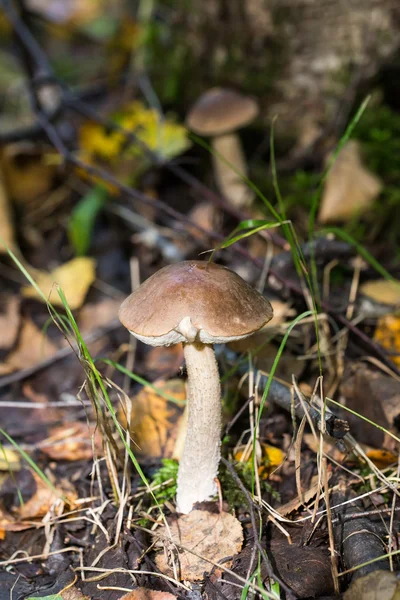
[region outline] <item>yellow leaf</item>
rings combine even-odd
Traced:
[[[375,449],[369,448],[366,452],[366,454],[374,463],[377,466],[381,469],[397,463],[398,457],[391,452],[383,449]]]
[[[264,475],[266,476],[283,462],[285,455],[279,448],[263,443],[261,443],[262,454],[260,463],[258,469],[259,475]],[[245,450],[246,446],[240,446],[237,450],[234,456],[235,460],[241,461]],[[250,452],[246,461],[251,465],[252,457],[251,452]]]
[[[374,280],[366,282],[360,286],[360,290],[362,293],[378,303],[392,305],[400,304],[400,281],[390,281],[383,279]]]
[[[79,308],[83,303],[85,297],[90,286],[95,281],[95,259],[86,257],[77,257],[50,272],[37,271],[35,278],[37,284],[45,296],[55,305],[62,306],[62,302],[58,294],[54,289],[54,283],[58,284],[64,292],[69,305],[72,310]],[[23,288],[22,292],[25,297],[33,298],[44,301],[33,286]]]
[[[393,315],[387,315],[380,317],[375,331],[374,338],[381,346],[389,351],[389,352],[395,354],[390,356],[391,360],[397,365],[400,366],[400,318]]]
[[[156,109],[148,108],[141,102],[135,101],[115,117],[116,122],[127,131],[131,132],[150,150],[166,161],[171,159],[188,149],[191,144],[184,126],[177,123],[172,119],[161,115]],[[85,156],[108,160],[111,162],[122,155],[126,156],[148,158],[139,143],[130,144],[126,147],[126,136],[118,131],[109,131],[101,125],[96,123],[87,123],[80,129],[80,145],[81,151]]]
[[[124,141],[124,136],[118,132],[109,132],[100,124],[91,122],[87,122],[80,128],[79,139],[81,149],[88,155],[111,160],[117,157],[120,153],[122,145]]]
[[[35,325],[31,320],[25,319],[22,324],[17,346],[13,350],[7,357],[5,363],[0,364],[0,374],[5,374],[13,371],[31,367],[50,357],[56,352],[57,348]]]
[[[0,471],[19,471],[21,467],[20,460],[20,454],[15,451],[11,449],[2,447],[0,450]]]
[[[183,407],[169,401],[149,387],[144,387],[132,400],[132,414],[130,430],[133,440],[137,446],[135,450],[135,455],[149,458],[169,458],[173,455],[175,443],[182,418]],[[178,401],[184,401],[186,396],[185,383],[177,378],[167,381],[160,379],[154,382],[154,386],[165,394],[174,398]],[[121,413],[120,418],[124,427],[126,424],[126,417]]]

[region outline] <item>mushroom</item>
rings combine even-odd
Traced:
[[[188,115],[186,122],[187,126],[197,134],[211,137],[211,145],[214,151],[225,158],[227,162],[221,159],[217,154],[213,154],[213,160],[217,185],[223,195],[237,208],[251,204],[254,197],[253,192],[234,169],[243,175],[247,176],[247,166],[239,138],[235,131],[253,121],[257,117],[259,110],[257,103],[251,98],[229,89],[215,87],[204,93],[193,106]]]
[[[208,499],[216,493],[216,479],[220,456],[221,410],[221,389],[217,363],[212,345],[245,338],[258,330],[272,318],[273,312],[270,303],[260,294],[235,273],[226,267],[201,261],[184,261],[161,269],[148,279],[122,303],[119,314],[122,324],[138,339],[153,346],[167,346],[183,342],[188,378],[188,427],[178,473],[177,504],[180,513],[189,513],[194,504]]]

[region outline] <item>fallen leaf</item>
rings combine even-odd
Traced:
[[[398,456],[386,450],[380,449],[376,449],[363,447],[363,449],[369,459],[380,469],[382,469],[391,465],[396,464],[398,460]]]
[[[126,130],[132,132],[139,141],[162,159],[169,160],[177,156],[189,148],[191,144],[185,127],[177,123],[170,117],[161,115],[156,109],[148,108],[140,101],[134,101],[115,117],[115,121]],[[85,122],[80,131],[80,146],[85,156],[93,157],[113,161],[121,158],[121,153],[125,157],[141,157],[148,160],[148,156],[139,143],[134,143],[125,148],[126,136],[118,131],[110,131],[102,125],[90,122]]]
[[[376,302],[383,304],[392,305],[400,304],[400,281],[389,281],[385,279],[377,279],[379,280],[367,281],[360,286],[360,292],[366,296],[367,296]]]
[[[93,455],[92,436],[95,435],[94,440],[95,448],[97,455],[102,454],[102,443],[99,430],[93,427],[89,428],[87,424],[79,421],[74,423],[68,423],[64,425],[50,428],[50,435],[41,446],[41,451],[52,459],[58,461],[64,460],[66,461],[93,460]]]
[[[107,298],[95,303],[87,303],[80,309],[77,320],[79,328],[82,334],[86,333],[105,326],[109,324],[112,320],[116,318],[121,302],[122,301],[118,299]]]
[[[0,349],[9,349],[14,343],[17,337],[20,321],[20,299],[16,296],[11,296],[7,297],[0,297],[0,304],[1,310],[6,309],[0,313],[0,330],[1,334],[0,339]]]
[[[20,454],[14,450],[0,446],[0,471],[19,471],[21,467]]]
[[[265,477],[282,463],[285,457],[285,453],[279,448],[263,443],[260,444],[262,453],[259,463],[258,471],[259,475],[265,476]],[[244,451],[248,447],[244,445],[236,449],[234,456],[236,461],[243,462]],[[252,455],[250,451],[246,460],[250,465],[252,462]]]
[[[169,562],[168,555],[176,564],[179,580],[195,581],[203,579],[206,572],[210,572],[213,568],[213,563],[222,563],[229,568],[231,560],[227,561],[224,559],[233,557],[240,551],[243,541],[243,533],[241,524],[235,517],[227,513],[214,513],[198,510],[192,510],[189,514],[181,516],[175,521],[169,524],[169,533],[164,526],[156,532],[156,536],[165,550],[156,556],[156,563],[161,572],[170,576],[174,575],[173,565]],[[186,550],[180,549],[178,545],[175,550],[174,543],[183,546]],[[168,553],[169,548],[174,550]]]
[[[385,315],[379,318],[376,329],[375,328],[374,338],[382,347],[389,351],[389,357],[396,365],[400,366],[400,317],[393,315]]]
[[[183,406],[172,402],[164,397],[158,394],[151,387],[144,387],[132,400],[132,414],[130,431],[133,440],[138,447],[135,451],[136,455],[149,459],[158,458],[168,458],[172,457],[181,419],[183,412]],[[154,386],[175,400],[183,402],[187,396],[184,382],[180,379],[173,379],[168,381],[158,380],[154,382]],[[126,423],[125,416],[122,412],[119,417],[125,427]]]
[[[343,600],[400,600],[400,583],[395,573],[389,571],[377,570],[353,581],[348,589],[343,596]]]
[[[172,594],[168,592],[158,591],[153,590],[142,587],[139,587],[121,597],[120,600],[173,600],[178,598]]]
[[[54,152],[50,151],[45,154],[38,152],[36,145],[26,141],[8,145],[3,152],[1,162],[4,174],[4,180],[8,194],[14,201],[20,204],[28,204],[34,201],[52,188],[56,172],[56,166],[48,159],[50,155],[54,156]]]
[[[56,490],[52,489],[34,472],[32,474],[36,483],[36,490],[32,497],[15,511],[20,521],[43,518],[43,516],[47,514],[53,504],[60,498],[60,494]]]
[[[16,245],[14,231],[14,225],[9,200],[9,196],[5,187],[4,178],[0,168],[0,253],[3,254],[7,252],[6,246],[11,249],[15,249]]]
[[[57,489],[53,489],[47,484],[43,480],[36,472],[32,471],[32,474],[35,480],[36,486],[35,492],[31,498],[23,503],[24,504],[14,511],[18,521],[35,520],[40,519],[46,515],[55,503],[63,498],[67,501],[70,508],[72,508],[76,505],[77,495],[71,483],[66,480],[62,480],[57,487]]]
[[[162,346],[151,348],[149,352],[146,355],[145,361],[146,373],[149,373],[153,377],[168,377],[176,374],[183,363],[184,362],[183,349],[181,344],[176,344],[168,347]]]
[[[0,374],[9,373],[16,370],[32,367],[53,355],[57,351],[57,347],[39,330],[31,320],[23,320],[20,334],[17,346],[6,358],[5,363],[0,364]]]
[[[84,595],[77,587],[73,586],[72,587],[68,587],[67,589],[61,591],[60,593],[62,600],[91,600],[89,596]]]
[[[349,140],[339,153],[327,176],[322,197],[318,219],[320,223],[327,223],[349,220],[362,211],[366,211],[371,207],[383,188],[381,180],[363,165],[361,155],[359,143],[353,140]]]
[[[89,288],[95,279],[95,259],[86,257],[77,257],[49,272],[37,271],[35,275],[35,280],[45,297],[50,299],[51,303],[57,306],[63,306],[62,300],[54,289],[54,283],[58,284],[63,291],[70,307],[73,310],[78,308],[82,305]],[[33,286],[23,288],[22,292],[25,297],[37,299],[43,301],[43,299]]]

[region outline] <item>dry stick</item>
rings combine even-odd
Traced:
[[[222,456],[221,461],[228,470],[241,491],[245,496],[249,511],[251,520],[255,543],[255,544],[261,555],[267,571],[268,576],[278,582],[282,589],[286,592],[288,600],[296,598],[295,597],[292,591],[279,577],[274,574],[270,561],[264,549],[261,544],[259,539],[254,510],[254,503],[248,491],[242,482],[231,463]]]

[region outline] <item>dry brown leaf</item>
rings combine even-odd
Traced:
[[[385,279],[377,279],[379,280],[367,281],[360,286],[360,292],[377,302],[381,304],[394,305],[400,304],[400,281],[389,281]]]
[[[56,166],[49,163],[45,156],[37,151],[37,147],[33,144],[29,142],[19,142],[17,143],[8,145],[2,155],[2,164],[6,188],[10,197],[16,202],[22,204],[26,204],[32,202],[51,189],[56,171]]]
[[[97,455],[102,454],[102,443],[99,429],[89,428],[87,424],[79,421],[72,423],[68,423],[64,425],[50,428],[50,436],[41,447],[41,451],[54,460],[64,460],[68,461],[93,460],[92,435],[95,436],[94,440],[95,448]]]
[[[153,590],[142,587],[139,587],[121,597],[120,600],[173,600],[177,597],[172,594],[168,592],[158,591]]]
[[[7,357],[4,364],[0,364],[0,374],[8,373],[13,371],[35,366],[42,361],[51,356],[57,351],[57,347],[38,329],[32,321],[25,319],[23,322],[17,346]]]
[[[24,523],[19,521],[8,512],[0,508],[0,539],[4,539],[5,535],[7,531],[23,531],[31,528],[33,524],[29,523]]]
[[[55,283],[59,285],[63,291],[69,305],[72,310],[79,308],[82,305],[89,288],[95,279],[95,259],[87,257],[77,257],[55,269],[51,272],[37,271],[35,274],[35,280],[45,297],[50,299],[51,303],[57,306],[63,306],[62,301],[54,287]],[[34,298],[43,301],[43,299],[33,286],[24,287],[22,292],[25,297]]]
[[[70,508],[74,507],[77,499],[77,495],[71,483],[66,480],[62,480],[59,484],[59,489],[51,489],[39,476],[36,472],[32,472],[36,485],[36,490],[32,497],[15,511],[16,518],[20,521],[36,519],[40,519],[45,516],[57,500],[63,498],[67,500]]]
[[[152,376],[167,377],[176,374],[184,361],[183,348],[181,344],[176,344],[168,347],[164,346],[155,347],[150,349],[146,356],[145,361],[146,372],[150,373]]]
[[[116,318],[121,302],[120,300],[112,299],[105,299],[96,303],[90,303],[83,306],[79,312],[78,323],[79,328],[82,334],[87,333],[95,329],[103,327],[109,324],[112,320]]]
[[[400,600],[400,583],[395,573],[382,570],[377,570],[353,581],[348,589],[343,596],[343,600]]]
[[[132,400],[132,414],[130,431],[133,440],[138,447],[135,451],[136,455],[146,458],[170,458],[173,454],[175,442],[183,412],[183,406],[174,403],[159,395],[151,387],[144,387]],[[178,401],[184,401],[186,397],[185,383],[180,379],[173,379],[168,381],[156,380],[153,385],[167,395],[172,397]],[[121,412],[120,419],[125,427],[126,423],[125,415]]]
[[[63,600],[91,600],[89,596],[84,595],[77,587],[73,586],[71,587],[66,588],[68,589],[62,590],[59,594]]]
[[[225,561],[226,557],[234,557],[242,548],[243,536],[242,526],[235,517],[227,513],[214,513],[198,510],[192,510],[189,514],[183,515],[169,525],[171,537],[165,528],[158,530],[156,534],[165,550],[156,556],[156,563],[160,571],[170,576],[174,575],[173,567],[169,562],[169,557],[175,560],[180,580],[195,581],[203,579],[205,572],[211,572],[214,563],[223,563],[225,567],[230,567],[231,561]],[[168,548],[174,548],[174,543],[183,546],[187,550],[176,548],[176,552],[168,552]]]
[[[9,349],[14,343],[16,339],[20,322],[20,299],[16,296],[10,296],[7,298],[0,296],[0,308],[2,312],[0,314],[0,349]]]
[[[21,521],[33,519],[39,519],[46,515],[54,503],[60,498],[61,494],[50,488],[34,471],[32,474],[36,483],[36,490],[32,497],[16,510],[16,514]]]
[[[351,139],[340,151],[326,178],[318,219],[320,223],[327,223],[341,221],[347,221],[359,213],[370,208],[382,189],[382,183],[380,179],[366,168],[362,162],[359,143]]]

